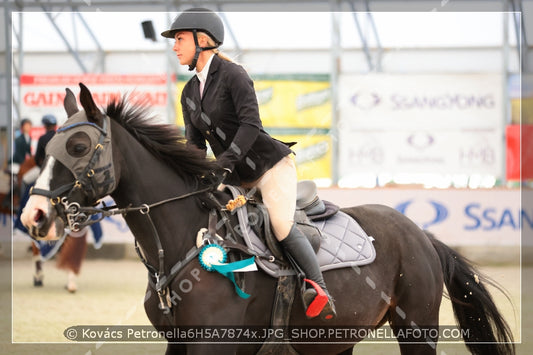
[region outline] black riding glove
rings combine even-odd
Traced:
[[[218,185],[222,184],[225,179],[230,172],[232,171],[227,168],[219,168],[204,176],[203,175],[203,180],[207,185],[211,185],[217,187],[218,187]]]

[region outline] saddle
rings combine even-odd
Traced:
[[[373,238],[368,235],[353,218],[341,211],[339,207],[332,203],[319,198],[316,185],[313,181],[306,180],[298,183],[296,209],[294,220],[298,227],[308,238],[316,253],[322,271],[345,267],[359,266],[371,263],[375,258],[376,254],[372,243]],[[294,275],[295,271],[290,267],[285,267],[276,260],[286,261],[283,252],[270,227],[269,215],[266,208],[261,201],[261,196],[256,192],[251,196],[246,195],[249,191],[239,187],[227,186],[227,188],[235,200],[244,195],[249,202],[231,212],[237,214],[239,222],[238,231],[248,248],[258,254],[270,258],[257,258],[256,263],[262,270],[271,276],[277,278],[288,275]]]
[[[335,214],[339,211],[339,207],[331,203],[322,201],[318,196],[316,184],[312,181],[306,180],[298,183],[297,187],[296,206],[294,221],[298,227],[308,239],[316,254],[319,250],[321,243],[322,234],[319,228],[310,222],[313,220],[323,220],[327,219]],[[261,195],[257,192],[254,197],[253,202],[248,204],[246,214],[248,219],[239,218],[241,230],[244,226],[242,222],[247,221],[253,231],[266,245],[269,251],[279,260],[286,260],[280,245],[270,227],[269,216],[268,211],[261,201]],[[254,250],[263,251],[260,244],[256,243],[256,239],[252,236],[246,241],[248,246]],[[246,192],[241,188],[230,187],[228,188],[233,196],[237,194]]]

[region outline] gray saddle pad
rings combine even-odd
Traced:
[[[366,265],[373,262],[376,256],[376,252],[372,242],[374,238],[369,236],[354,219],[340,211],[329,219],[313,222],[322,232],[321,246],[317,254],[318,260],[322,271],[339,268]],[[273,255],[270,251],[260,237],[259,238],[248,223],[249,219],[248,213],[246,208],[240,208],[236,210],[240,225],[239,230],[248,248],[265,255]],[[286,275],[294,274],[294,270],[290,269],[282,269],[279,265],[260,258],[256,258],[256,264],[268,274],[274,277],[278,277]],[[242,190],[231,186],[227,186],[234,198],[243,193]]]

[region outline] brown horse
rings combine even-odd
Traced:
[[[98,199],[110,193],[128,224],[140,247],[150,273],[145,302],[146,314],[157,329],[197,327],[198,332],[213,327],[256,329],[269,329],[277,281],[263,272],[246,272],[243,277],[246,291],[251,297],[244,299],[237,295],[233,286],[225,277],[202,269],[197,258],[196,233],[209,223],[209,192],[224,204],[231,197],[211,186],[202,185],[202,178],[217,168],[216,164],[189,147],[177,129],[170,125],[151,125],[145,109],[129,105],[125,99],[111,102],[103,113],[97,107],[88,89],[81,84],[80,101],[85,111],[78,111],[74,96],[69,89],[65,98],[65,106],[69,119],[50,143],[49,156],[22,218],[34,238],[55,239],[66,224],[74,228],[83,226],[91,212],[110,212],[112,209],[99,210],[91,207]],[[486,280],[461,256],[435,238],[427,234],[406,217],[392,208],[378,205],[366,205],[343,209],[375,238],[376,260],[367,266],[326,271],[324,276],[336,304],[338,317],[330,322],[306,318],[301,302],[295,302],[290,317],[290,326],[308,329],[368,328],[376,329],[388,322],[399,342],[401,354],[435,354],[438,337],[434,332],[439,320],[439,309],[445,284],[448,290],[458,322],[469,350],[475,354],[514,354],[513,335],[485,287]],[[227,341],[184,342],[170,334],[167,353],[208,354],[256,354],[262,346],[261,342]],[[358,334],[347,341],[327,343],[281,338],[292,343],[293,349],[302,354],[352,354],[353,346],[363,338]],[[228,224],[217,226],[219,235],[226,236]],[[428,332],[422,341],[413,330]]]

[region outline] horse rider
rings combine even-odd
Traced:
[[[160,34],[175,41],[173,48],[181,65],[185,65],[196,74],[185,85],[181,97],[187,142],[206,153],[208,142],[221,168],[227,172],[224,183],[259,189],[269,213],[274,234],[285,250],[306,276],[306,281],[310,286],[303,292],[303,300],[308,319],[320,316],[325,321],[337,317],[333,301],[327,290],[314,250],[306,237],[293,222],[296,205],[297,174],[290,145],[272,138],[263,128],[252,80],[244,69],[218,50],[224,39],[224,25],[217,13],[201,8],[187,9],[176,18],[169,29]]]

